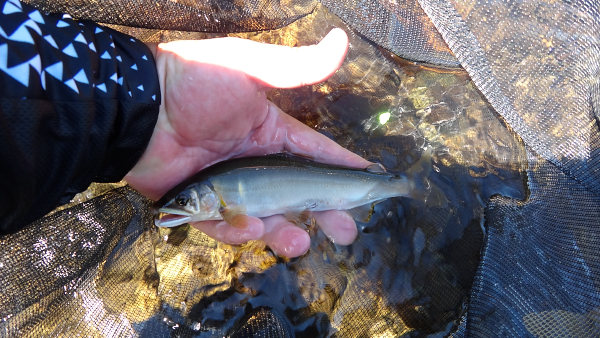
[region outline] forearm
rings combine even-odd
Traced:
[[[89,22],[80,22],[41,14],[31,7],[14,1],[0,0],[0,8],[9,9],[0,14],[0,134],[0,233],[13,232],[47,213],[61,203],[67,202],[74,194],[83,190],[93,181],[102,182],[119,181],[132,168],[143,152],[152,134],[158,113],[160,94],[152,52],[143,44],[127,36]]]

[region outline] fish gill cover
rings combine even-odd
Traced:
[[[73,17],[105,23],[150,42],[232,36],[293,46],[317,43],[333,26],[343,28],[350,36],[350,49],[342,68],[326,82],[293,90],[272,90],[267,96],[283,110],[369,160],[384,164],[392,174],[404,172],[430,146],[433,150],[434,169],[430,178],[448,198],[448,208],[435,208],[407,198],[393,198],[378,204],[370,222],[361,224],[357,242],[345,247],[332,244],[314,223],[308,227],[313,242],[307,255],[291,260],[278,257],[258,241],[235,247],[216,242],[188,226],[161,230],[153,226],[149,202],[128,187],[94,187],[91,192],[18,233],[0,238],[0,335],[8,337],[71,336],[210,337],[214,336],[311,337],[325,336],[348,337],[590,337],[599,335],[600,218],[598,144],[598,103],[600,99],[600,17],[598,1],[365,1],[167,1],[29,1],[47,12],[69,12]]]

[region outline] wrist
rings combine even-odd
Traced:
[[[156,59],[157,54],[157,50],[159,43],[151,42],[145,42],[144,44],[149,48],[153,55],[154,59]]]

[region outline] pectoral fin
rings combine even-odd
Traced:
[[[227,206],[221,207],[219,211],[224,221],[234,227],[241,229],[245,229],[248,227],[249,223],[247,214],[246,209],[243,205],[237,205],[235,206]]]
[[[373,211],[373,205],[375,204],[366,204],[361,206],[360,206],[347,210],[347,211],[351,216],[351,217],[357,221],[362,222],[368,222],[372,215]]]

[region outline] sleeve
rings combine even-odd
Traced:
[[[91,22],[73,20],[67,16],[44,15],[34,8],[17,0],[0,0],[0,234],[12,233],[44,215],[60,204],[68,202],[76,193],[84,190],[92,182],[111,182],[121,180],[140,158],[148,143],[157,120],[160,101],[160,89],[153,55],[146,45],[128,36]]]

